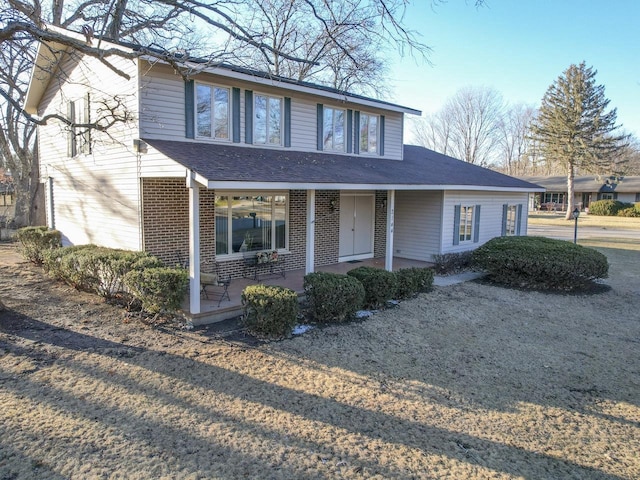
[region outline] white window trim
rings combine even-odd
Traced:
[[[232,142],[232,107],[232,89],[227,86],[206,82],[196,81],[193,88],[194,114],[194,137],[200,140],[204,140],[227,143]],[[211,88],[211,98],[212,102],[211,107],[211,136],[205,136],[199,135],[198,130],[198,85],[207,86]],[[227,121],[227,138],[219,138],[214,136],[215,128],[214,118],[215,114],[215,96],[214,92],[215,88],[227,90],[228,94]]]
[[[262,190],[257,191],[255,190],[242,191],[232,190],[215,190],[215,196],[226,196],[230,199],[235,196],[257,196],[261,195],[278,196],[285,196],[285,247],[277,249],[278,253],[289,253],[289,233],[290,221],[289,217],[290,205],[290,192],[287,190],[278,191]],[[225,254],[215,254],[216,259],[220,261],[230,261],[245,258],[246,252],[232,252]],[[233,236],[232,225],[232,214],[227,217],[227,225],[228,235],[231,235],[231,241]],[[275,230],[273,228],[272,241],[274,240]],[[257,250],[249,253],[257,253],[264,250]],[[272,214],[276,204],[272,203]],[[229,205],[229,212],[232,212],[232,205]],[[229,238],[227,238],[228,245],[232,245]],[[217,237],[217,232],[214,232],[214,237]],[[215,214],[214,216],[214,229],[215,227]],[[265,251],[272,251],[275,249],[269,249]],[[214,243],[214,250],[217,248]]]
[[[346,152],[347,139],[347,135],[352,133],[347,131],[347,126],[346,122],[347,118],[347,110],[343,108],[336,107],[328,105],[323,105],[322,134],[323,137],[322,140],[323,151],[343,153]],[[343,143],[342,148],[335,148],[334,146],[328,147],[325,146],[324,138],[326,133],[324,129],[324,116],[328,108],[335,112],[339,111],[343,112]],[[333,139],[335,139],[335,114],[332,117],[332,132],[334,132]]]
[[[379,155],[380,147],[379,138],[380,140],[380,114],[373,113],[365,111],[360,111],[359,116],[359,121],[357,127],[357,131],[356,140],[358,143],[359,154],[364,155],[377,156]],[[360,124],[363,116],[376,117],[376,146],[375,151],[363,151],[360,144],[361,138],[361,131]]]
[[[459,240],[459,245],[466,244],[472,244],[474,239],[475,215],[476,204],[470,205],[460,204],[460,219],[458,224],[457,229]],[[463,218],[463,209],[468,209],[471,208],[470,232],[470,236],[469,240],[460,238],[460,235]],[[466,214],[464,218],[466,221]]]
[[[505,227],[505,236],[515,236],[517,231],[518,213],[518,206],[515,204],[507,204],[507,215]],[[513,215],[512,230],[509,229],[510,224],[509,221],[511,213]]]
[[[257,92],[253,91],[253,100],[252,110],[253,114],[252,125],[253,144],[262,147],[267,147],[280,148],[284,146],[284,122],[285,124],[284,115],[285,115],[284,108],[284,96],[275,95],[261,92]],[[266,130],[265,141],[264,143],[256,141],[257,136],[256,133],[257,124],[255,114],[256,116],[256,102],[258,96],[266,97],[267,99],[266,106],[267,104],[267,110],[266,114],[268,120],[270,105],[269,99],[280,99],[280,130],[279,143],[269,143],[269,122],[266,120]]]

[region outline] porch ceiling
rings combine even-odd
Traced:
[[[276,149],[270,149],[206,143],[142,139],[148,144],[167,157],[187,168],[206,180],[210,188],[242,188],[357,189],[442,190],[544,191],[536,185],[452,158],[424,148],[415,146],[404,146],[404,160],[398,160],[368,157],[361,155],[344,155]]]

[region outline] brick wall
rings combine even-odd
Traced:
[[[339,251],[340,193],[338,190],[318,190],[316,193],[316,205],[315,214],[316,218],[315,227],[315,267],[338,263]],[[335,211],[331,207],[330,201],[335,201]]]
[[[377,190],[375,193],[375,213],[374,236],[374,258],[384,258],[386,255],[386,235],[387,213],[387,208],[382,208],[383,200],[387,200],[387,191],[383,190]]]

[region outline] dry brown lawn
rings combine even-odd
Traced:
[[[434,290],[362,322],[314,330],[300,337],[255,346],[211,329],[185,331],[172,324],[151,326],[126,318],[122,310],[45,278],[39,269],[18,259],[11,245],[0,245],[0,297],[8,309],[0,315],[0,479],[85,479],[89,478],[192,479],[415,478],[640,479],[640,251],[604,250],[611,263],[610,290],[594,295],[559,295],[511,290],[473,282]]]

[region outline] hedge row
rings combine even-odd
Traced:
[[[56,230],[50,230],[44,226],[37,226],[33,227],[25,227],[18,230],[16,234],[19,244],[19,249],[22,255],[30,261],[38,265],[42,265],[43,261],[43,254],[47,251],[61,246],[61,233]]]
[[[615,200],[600,200],[591,203],[589,206],[589,214],[599,216],[612,216],[635,217],[640,217],[640,202],[635,204],[622,202]]]
[[[551,239],[543,237],[517,237],[497,237],[484,244],[473,252],[474,264],[487,272],[490,279],[498,283],[517,287],[550,290],[563,290],[567,291],[584,289],[591,285],[594,280],[608,277],[608,265],[606,257],[596,250],[571,243],[567,241]]]

